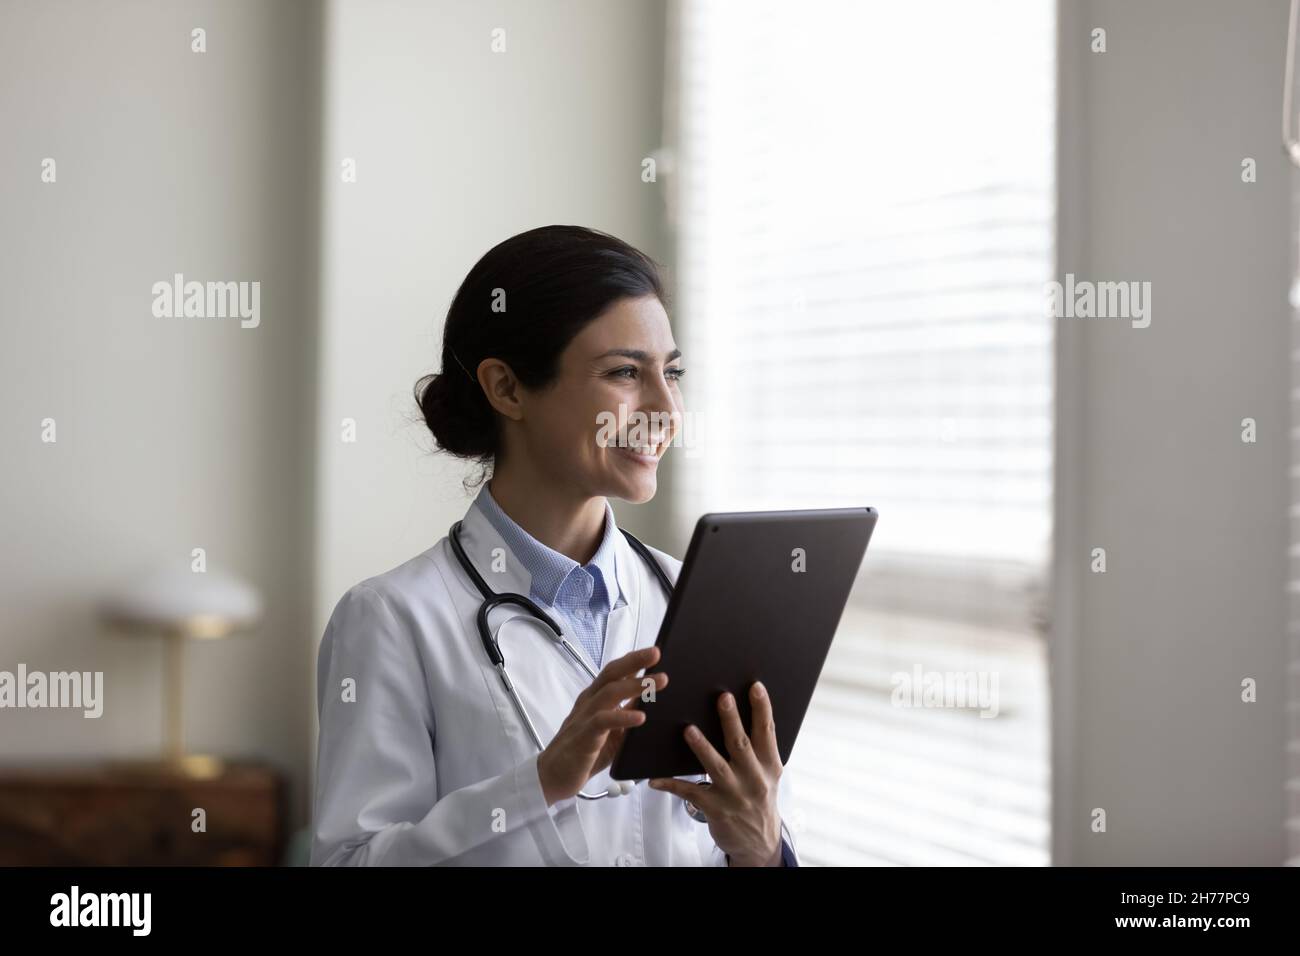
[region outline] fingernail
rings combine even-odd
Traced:
[[[754,696],[760,698],[764,697],[766,693],[764,685],[760,682],[754,682],[753,689]]]
[[[694,725],[689,725],[686,730],[686,734],[690,739],[694,739],[699,736],[699,729]]]
[[[723,709],[730,710],[734,705],[734,699],[730,693],[725,693],[722,697],[721,702]]]

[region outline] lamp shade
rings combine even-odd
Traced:
[[[253,626],[261,616],[262,602],[257,590],[238,577],[217,569],[196,573],[184,568],[167,567],[154,572],[133,582],[107,597],[101,605],[101,616],[111,625],[137,630],[172,632],[195,637],[218,637]]]

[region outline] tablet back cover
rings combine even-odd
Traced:
[[[687,724],[697,724],[718,752],[730,760],[715,702],[723,690],[733,692],[747,733],[753,728],[748,686],[761,679],[771,698],[781,761],[787,763],[877,520],[875,509],[855,508],[773,512],[707,514],[698,521],[656,642],[662,651],[658,665],[646,672],[667,671],[670,683],[650,703],[637,699],[627,705],[647,711],[647,722],[629,730],[611,768],[611,776],[619,781],[705,773],[683,736]]]

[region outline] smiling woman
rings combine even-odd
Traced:
[[[498,244],[480,259],[465,278],[451,304],[444,329],[442,372],[424,377],[416,384],[416,398],[439,448],[454,455],[496,464],[500,472],[510,443],[509,423],[520,421],[519,409],[508,404],[515,388],[537,400],[564,400],[585,389],[587,378],[598,377],[607,396],[629,398],[643,389],[654,373],[663,378],[659,411],[676,411],[675,383],[682,372],[663,303],[666,298],[656,265],[650,258],[618,238],[584,227],[555,225],[527,231]],[[564,412],[562,434],[574,419],[569,408],[552,409]],[[594,325],[594,320],[608,312],[607,321]],[[655,349],[634,347],[643,340]],[[595,434],[595,408],[590,420]]]
[[[480,463],[478,496],[462,521],[425,553],[349,589],[330,617],[318,659],[320,735],[312,863],[796,866],[793,839],[782,818],[791,791],[775,754],[775,721],[761,685],[732,688],[751,697],[752,725],[743,725],[731,692],[716,700],[726,734],[726,757],[691,726],[682,731],[712,780],[614,781],[608,771],[627,730],[646,718],[629,700],[653,701],[669,685],[668,673],[644,674],[659,661],[654,642],[682,563],[618,530],[608,497],[645,503],[657,492],[657,468],[681,422],[681,352],[675,344],[658,269],[650,258],[613,236],[576,226],[549,226],[520,234],[492,248],[473,266],[450,305],[443,336],[442,370],[417,382],[414,396],[441,451]]]
[[[674,343],[658,268],[648,256],[618,238],[586,227],[553,225],[527,231],[496,245],[474,265],[452,300],[443,334],[443,372],[420,379],[415,394],[427,425],[442,451],[480,462],[479,483],[492,471],[492,495],[505,511],[559,551],[585,562],[597,548],[607,495],[638,503],[652,499],[657,487],[657,468],[681,421],[681,353]],[[610,417],[616,421],[615,433],[627,439],[629,420],[634,424],[631,440],[606,441]],[[638,421],[651,421],[651,429],[634,428]]]

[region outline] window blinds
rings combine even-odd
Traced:
[[[881,512],[857,599],[847,612],[789,766],[798,796],[801,850],[810,863],[867,864],[1047,863],[1049,782],[1045,653],[1030,625],[1048,560],[1051,528],[1052,331],[1044,291],[1054,265],[1055,5],[1028,0],[976,5],[957,2],[732,4],[692,1],[670,6],[665,186],[676,246],[675,331],[689,372],[682,386],[695,444],[675,451],[674,510],[683,536],[703,511],[873,505]],[[891,676],[920,662],[926,668],[999,671],[1004,712],[994,721],[966,711],[910,711],[891,706]]]
[[[1045,567],[1050,531],[1052,389],[1051,324],[1045,317],[1044,283],[1051,277],[1053,246],[1053,30],[1051,5],[1035,2],[976,5],[933,1],[911,4],[680,4],[675,11],[676,76],[673,217],[676,227],[678,332],[688,368],[685,396],[700,441],[683,455],[682,520],[712,509],[874,505],[883,514],[871,550],[880,567],[905,566],[904,580],[926,565],[944,580],[967,572],[1023,601],[1023,590]]]

